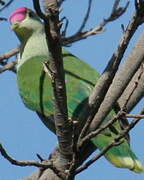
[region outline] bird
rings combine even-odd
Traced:
[[[53,121],[54,107],[54,97],[52,85],[50,76],[48,76],[44,70],[43,64],[49,57],[49,52],[46,39],[44,24],[37,14],[32,10],[26,7],[20,7],[10,14],[9,21],[12,29],[15,33],[20,42],[20,50],[18,58],[17,71],[17,82],[20,96],[22,100],[26,107],[36,112],[45,125],[53,132],[55,132],[55,129]],[[88,102],[88,98],[94,86],[97,82],[100,76],[100,74],[93,68],[85,62],[80,59],[62,47],[62,54],[64,66],[65,79],[67,95],[67,99],[68,113],[69,119],[77,121],[81,123],[84,116],[85,116],[84,111],[85,107]],[[127,138],[125,136],[122,143],[109,149],[104,155],[108,161],[117,167],[122,168],[126,168],[138,173],[144,172],[144,167],[131,148]],[[100,151],[108,145],[116,136],[122,129],[121,124],[117,121],[110,127],[103,131],[95,137],[90,140],[96,148],[98,148]],[[108,121],[112,118],[111,115],[108,115],[104,122]],[[114,116],[115,112],[111,114]]]

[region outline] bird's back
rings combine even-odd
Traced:
[[[53,99],[53,93],[50,76],[47,75],[44,71],[43,66],[43,62],[47,60],[47,56],[45,55],[43,56],[36,56],[32,57],[26,61],[18,68],[17,77],[20,94],[23,100],[25,105],[29,108],[35,111],[37,111],[46,116],[53,114],[53,106],[54,108]],[[64,50],[63,53],[64,62],[65,76],[66,85],[67,93],[67,99],[69,116],[72,117],[77,118],[80,112],[87,101],[87,99],[91,91],[99,76],[99,74],[92,68],[87,64],[79,59],[68,52]]]

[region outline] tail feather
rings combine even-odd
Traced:
[[[106,159],[114,165],[121,168],[127,168],[137,173],[144,173],[144,167],[141,162],[140,162],[136,156],[132,151],[127,141],[125,139],[124,142],[121,144],[117,146],[111,147],[105,155]],[[97,147],[97,148],[101,150],[109,144],[112,140],[112,138],[111,137],[100,134],[97,137],[92,139],[92,141]]]

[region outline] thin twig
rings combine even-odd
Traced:
[[[51,161],[47,161],[46,163],[42,163],[35,161],[19,161],[13,158],[9,155],[8,154],[2,145],[1,143],[0,146],[0,152],[5,159],[6,159],[11,163],[18,166],[32,166],[46,168],[52,168],[53,165]]]
[[[124,141],[120,141],[118,142],[119,141],[115,138],[112,142],[111,140],[111,143],[110,143],[104,148],[103,149],[100,153],[88,161],[83,165],[77,169],[76,168],[75,174],[77,174],[85,170],[86,169],[97,160],[103,156],[103,154],[104,156],[106,152],[111,148],[115,146],[119,145]]]
[[[69,37],[62,38],[62,43],[64,46],[86,38],[90,36],[98,34],[103,32],[104,30],[104,28],[108,23],[117,19],[122,15],[124,14],[127,9],[127,8],[129,4],[129,2],[127,2],[125,6],[126,7],[118,7],[119,2],[118,4],[117,2],[117,5],[114,3],[111,14],[110,15],[108,18],[103,19],[102,23],[101,23],[97,26],[87,31],[83,32],[82,31],[85,26],[86,23],[89,16],[89,13],[91,4],[89,2],[89,7],[87,13],[85,17],[86,18],[83,23],[78,32],[77,32],[73,35]]]
[[[37,153],[38,154],[36,154],[38,158],[41,162],[45,160],[41,157],[41,155]]]
[[[0,63],[1,65],[5,65],[6,63],[3,61],[6,60],[15,55],[19,53],[19,46],[9,51],[2,55],[0,55]]]
[[[73,123],[73,128],[72,132],[73,130],[72,137],[72,146],[73,152],[72,159],[70,165],[70,166],[67,173],[66,180],[70,180],[74,178],[71,177],[74,175],[74,172],[76,168],[77,158],[78,158],[77,155],[77,140],[75,134],[77,126],[75,125],[77,125],[77,121],[75,122],[76,121],[71,122]]]
[[[84,19],[83,17],[83,21],[81,25],[76,34],[78,34],[82,32],[85,27],[87,22],[89,18],[92,5],[92,1],[94,0],[89,0],[88,5],[88,6]]]
[[[5,149],[2,145],[1,143],[0,145],[0,152],[4,158],[8,160],[11,164],[18,166],[24,167],[29,166],[34,166],[40,168],[46,169],[49,168],[53,170],[57,175],[63,179],[64,179],[65,175],[65,174],[58,169],[53,165],[53,161],[49,160],[45,160],[41,162],[33,161],[19,161],[15,159],[9,155],[8,154]]]
[[[91,9],[92,5],[92,1],[94,0],[89,0],[88,4],[88,8],[86,12],[85,17],[84,16],[83,21],[80,27],[76,33],[74,34],[81,34],[86,25],[87,21],[88,21]],[[63,32],[62,30],[61,36],[64,37],[66,36],[66,33],[68,26],[69,21],[68,20],[65,16],[62,20],[62,21],[65,20],[66,20],[65,26]]]
[[[109,18],[105,19],[106,23],[107,21],[110,22],[108,21],[113,21],[125,13],[128,7],[130,2],[128,1],[125,6],[126,7],[119,7],[119,4],[121,0],[115,0],[112,10],[111,14]]]
[[[2,11],[10,5],[14,0],[10,0],[7,4],[3,5],[5,6],[1,8],[0,11],[1,12]]]
[[[1,67],[0,69],[0,73],[4,72],[8,70],[10,70],[16,73],[15,65],[17,64],[17,60],[11,61],[12,62],[7,62],[7,60],[13,56],[16,56],[14,55],[18,54],[19,50],[19,47],[17,47],[9,51],[2,55],[0,55],[0,65],[4,67]]]
[[[58,5],[59,7],[67,0],[58,0]]]
[[[10,70],[16,73],[15,65],[17,64],[17,60],[11,62],[9,62],[1,68],[0,69],[0,73],[2,73],[8,70]]]
[[[61,33],[61,37],[65,37],[66,35],[67,29],[69,24],[69,20],[65,17],[63,17],[60,22],[61,22],[61,26],[63,23],[64,25],[63,29]],[[65,24],[64,22],[65,19]]]
[[[5,5],[5,2],[2,0],[0,0],[0,4],[3,5]]]
[[[0,17],[0,21],[7,21],[7,18],[3,17]]]
[[[116,116],[105,124],[100,126],[98,129],[90,133],[81,139],[78,143],[78,149],[80,149],[84,143],[94,137],[95,137],[104,130],[109,127],[113,124],[119,119],[125,117],[125,112],[121,111],[116,115]]]
[[[125,114],[125,117],[128,118],[135,118],[144,119],[144,115],[140,114]]]

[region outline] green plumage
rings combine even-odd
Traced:
[[[45,115],[46,116],[50,116],[48,115],[53,114],[53,106],[54,108],[53,99],[53,92],[50,77],[44,72],[43,63],[47,58],[46,54],[45,56],[41,57],[43,56],[32,57],[21,66],[18,69],[17,73],[18,85],[20,92],[20,94],[26,106],[31,109],[39,112]],[[74,56],[65,51],[64,54],[64,61],[65,75],[66,85],[68,97],[67,101],[68,105],[68,109],[69,117],[72,117],[74,112],[76,112],[74,118],[75,119],[77,118],[79,114],[80,108],[78,108],[79,104],[86,100],[95,83],[97,79],[98,73],[88,65]]]
[[[29,108],[47,117],[53,115],[54,110],[53,95],[51,80],[49,76],[44,72],[43,63],[45,61],[48,59],[48,51],[44,31],[43,25],[34,13],[30,10],[27,10],[25,15],[25,19],[23,21],[13,22],[12,25],[13,30],[15,31],[20,40],[22,45],[19,58],[19,62],[17,68],[17,79],[19,91],[22,99],[25,105]],[[65,74],[67,94],[68,114],[71,119],[75,120],[82,121],[82,113],[86,102],[87,104],[88,97],[94,85],[97,81],[100,75],[92,68],[84,62],[82,61],[65,50],[63,50],[63,54]],[[144,169],[140,162],[132,151],[129,144],[125,138],[123,143],[117,146],[110,149],[105,155],[106,158],[117,167],[128,168],[134,171],[139,173],[144,171]],[[108,129],[104,132],[92,139],[92,141],[100,150],[110,143],[117,134],[121,129],[121,128],[118,122],[116,122],[111,129]],[[106,121],[111,120],[109,119],[116,114],[112,112],[105,120]],[[28,16],[30,11],[34,16]],[[85,115],[83,113],[83,118]]]

